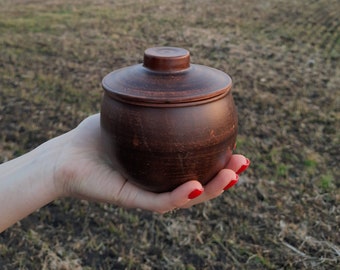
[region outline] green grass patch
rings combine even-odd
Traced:
[[[322,174],[318,182],[318,186],[321,190],[323,192],[330,192],[334,187],[334,179],[333,175],[329,174],[324,174],[323,176]]]

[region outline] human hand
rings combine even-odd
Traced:
[[[68,196],[97,201],[112,203],[123,207],[132,208],[139,208],[156,212],[164,213],[176,208],[187,208],[192,206],[213,199],[238,182],[238,173],[245,170],[249,165],[249,160],[241,155],[233,155],[226,168],[220,171],[215,178],[210,181],[207,185],[203,187],[200,182],[194,180],[186,182],[171,192],[159,193],[155,193],[143,190],[122,177],[112,166],[107,156],[105,146],[101,145],[100,132],[100,116],[97,114],[87,118],[76,128],[68,133],[61,136],[59,142],[61,148],[55,164],[54,177],[54,181],[62,196]]]

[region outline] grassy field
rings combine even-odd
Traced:
[[[340,269],[340,183],[339,179],[340,147],[339,125],[340,121],[340,20],[340,5],[337,0],[295,1],[273,0],[213,0],[142,0],[92,1],[50,0],[46,1],[0,0],[0,163],[24,153],[51,138],[72,129],[86,116],[99,111],[101,93],[101,78],[112,70],[141,62],[145,48],[156,46],[177,46],[190,50],[193,63],[208,65],[226,71],[233,78],[233,94],[239,113],[239,131],[237,152],[247,155],[252,162],[251,167],[240,178],[238,185],[215,200],[189,209],[163,215],[136,210],[126,210],[111,205],[66,199],[55,201],[10,228],[0,235],[0,268],[5,270],[14,269],[186,269]]]

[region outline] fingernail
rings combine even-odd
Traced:
[[[203,189],[196,189],[192,191],[188,196],[189,199],[193,199],[199,196],[203,193]]]
[[[242,165],[236,173],[237,174],[239,174],[243,172],[248,168],[250,164],[250,160],[248,159],[246,159],[246,164]]]
[[[235,180],[231,180],[228,185],[227,184],[223,190],[225,191],[229,189],[235,185],[238,181],[239,177],[240,176],[236,175],[236,179]]]

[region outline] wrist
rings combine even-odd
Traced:
[[[60,172],[62,169],[63,160],[62,154],[64,150],[65,145],[67,145],[67,140],[64,138],[68,136],[68,133],[60,136],[52,139],[46,142],[35,149],[31,152],[33,156],[34,161],[38,164],[41,169],[38,177],[44,181],[46,190],[50,195],[51,201],[66,195],[62,177]]]
[[[53,177],[54,164],[54,160],[58,155],[58,150],[54,147],[54,143],[49,141],[28,153],[15,159],[0,165],[0,211],[1,215],[0,222],[0,232],[17,221],[25,217],[36,210],[42,207],[61,196],[60,192],[56,187]]]

